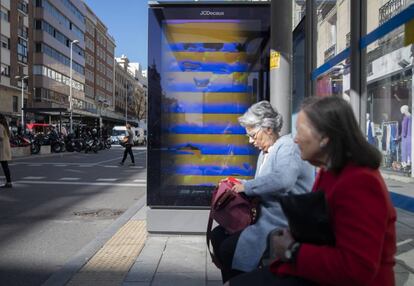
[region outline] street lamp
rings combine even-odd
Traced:
[[[70,81],[69,98],[70,116],[70,133],[73,133],[73,122],[72,118],[73,112],[73,107],[72,88],[72,70],[73,52],[73,44],[79,43],[79,41],[78,40],[74,40],[70,42]]]
[[[21,80],[21,123],[22,131],[23,133],[25,129],[24,122],[24,88],[24,81],[26,78],[27,80],[29,76],[27,75],[25,76],[15,76],[15,79],[20,80]]]
[[[130,87],[128,83],[127,85],[127,89],[125,97],[126,97],[125,104],[125,124],[126,126],[128,122],[127,118],[128,112],[128,101],[129,89]]]

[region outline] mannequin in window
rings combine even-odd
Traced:
[[[412,134],[411,129],[412,122],[411,115],[408,105],[404,105],[400,108],[401,114],[402,112],[403,118],[401,124],[401,156],[402,166],[404,167],[411,164],[411,138]]]
[[[382,150],[385,151],[387,150],[387,140],[388,132],[387,127],[384,123],[389,121],[389,117],[387,113],[382,113],[382,117],[381,122],[382,130],[381,147]]]
[[[366,115],[366,134],[367,140],[370,144],[375,145],[376,145],[375,139],[375,135],[374,124],[370,119],[370,115],[368,112]]]

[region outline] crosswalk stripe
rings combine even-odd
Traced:
[[[47,177],[35,176],[28,176],[26,177],[21,178],[24,180],[40,180],[45,178]]]
[[[60,180],[65,181],[73,181],[80,180],[80,178],[66,177],[62,178],[58,179]]]
[[[147,180],[145,179],[137,179],[132,181],[135,182],[146,183]]]
[[[104,182],[82,182],[62,181],[43,181],[19,180],[12,183],[15,184],[35,184],[56,185],[74,185],[95,186],[106,186],[125,187],[146,187],[146,184],[128,183],[124,183]]]
[[[113,178],[99,178],[97,179],[96,180],[96,181],[111,182],[117,181],[119,179]]]
[[[398,242],[397,245],[398,246],[400,246],[411,242],[412,241],[414,240],[412,239],[406,239],[406,240]]]

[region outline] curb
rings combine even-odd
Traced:
[[[414,178],[412,177],[398,175],[396,174],[392,174],[387,172],[381,171],[381,173],[384,179],[389,179],[400,182],[405,183],[414,183]]]
[[[59,270],[51,275],[41,286],[63,286],[67,284],[70,280],[103,246],[107,241],[111,239],[120,228],[124,225],[141,209],[146,206],[146,197],[145,195],[140,199],[106,229],[102,232],[92,241],[85,246],[76,254]]]

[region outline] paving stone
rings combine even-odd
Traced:
[[[138,257],[137,260],[138,261],[149,263],[158,263],[159,260],[164,251],[167,239],[167,238],[160,239],[158,238],[148,238],[146,242],[144,247]]]
[[[173,243],[177,242],[180,244],[184,244],[188,243],[189,244],[193,244],[197,243],[204,244],[206,243],[206,239],[204,235],[184,235],[180,236],[173,236],[169,237],[169,243]]]
[[[223,284],[221,280],[219,281],[207,281],[206,286],[222,286]]]
[[[151,285],[150,282],[125,282],[121,285],[124,286],[149,286]]]
[[[151,285],[152,286],[166,286],[164,285],[173,286],[205,286],[206,282],[204,273],[182,273],[178,272],[176,273],[157,273]]]
[[[134,264],[134,265],[130,270],[126,278],[125,277],[125,281],[130,282],[150,282],[153,278],[157,269],[158,264],[147,263],[143,262],[138,262]]]
[[[173,244],[168,241],[167,246],[162,256],[157,272],[205,272],[205,245],[204,247],[200,244],[179,244],[176,240]]]

